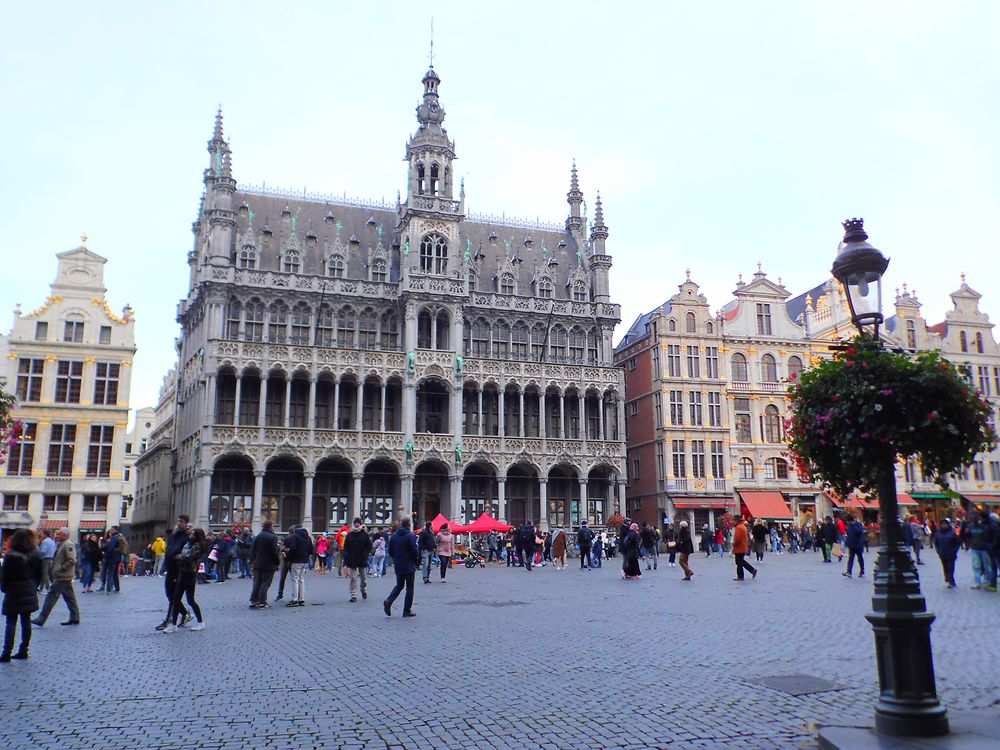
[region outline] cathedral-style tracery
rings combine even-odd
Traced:
[[[357,515],[376,526],[411,513],[418,522],[441,512],[457,520],[471,520],[484,510],[508,521],[577,526],[584,517],[598,523],[624,505],[624,415],[621,371],[612,366],[611,336],[620,308],[610,301],[608,236],[599,195],[589,224],[575,163],[571,168],[566,224],[554,225],[466,214],[464,183],[455,196],[455,148],[445,128],[437,74],[432,68],[424,77],[417,129],[407,144],[408,181],[405,194],[392,204],[275,191],[236,183],[219,113],[209,146],[210,160],[190,263],[190,292],[178,309],[181,325],[177,435],[179,510],[214,528],[243,520],[271,519],[280,529],[299,523],[318,531],[336,527]]]

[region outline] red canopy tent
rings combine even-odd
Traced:
[[[435,534],[439,532],[441,528],[444,524],[448,524],[452,533],[466,533],[468,527],[465,527],[452,521],[446,517],[439,513],[431,522],[432,530]]]
[[[484,534],[493,531],[505,532],[511,529],[511,526],[500,522],[495,519],[487,513],[483,513],[479,518],[464,528],[467,533]]]

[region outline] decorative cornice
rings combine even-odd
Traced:
[[[54,304],[58,304],[63,301],[63,297],[60,295],[49,295],[41,306],[37,309],[23,316],[23,317],[28,319],[37,317],[44,313]]]

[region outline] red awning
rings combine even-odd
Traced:
[[[984,505],[1000,505],[1000,496],[980,494],[966,494],[962,496],[973,503]]]
[[[444,524],[448,524],[450,530],[454,533],[464,533],[464,527],[462,525],[452,521],[446,517],[439,513],[431,522],[432,530],[435,534],[439,532],[441,528]]]
[[[789,521],[793,520],[793,515],[783,495],[777,491],[752,491],[738,490],[747,512],[751,517],[768,520]]]
[[[872,502],[859,496],[853,491],[846,499],[842,499],[834,493],[825,493],[835,507],[840,508],[853,508],[857,509],[878,508],[877,502]]]
[[[480,534],[495,531],[505,532],[513,528],[509,525],[498,521],[488,514],[483,512],[480,517],[464,528],[465,533],[476,533]]]
[[[67,521],[57,520],[46,520],[39,523],[38,530],[58,530],[67,525]]]
[[[104,531],[106,527],[106,521],[85,521],[80,522],[79,529],[81,531]]]
[[[728,508],[734,504],[731,497],[703,497],[679,496],[671,499],[675,507],[679,509],[723,509]]]
[[[907,493],[897,492],[897,501],[898,505],[903,506],[903,505],[910,506],[917,506],[920,504],[915,500]],[[872,504],[877,508],[877,503]]]

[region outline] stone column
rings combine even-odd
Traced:
[[[349,500],[348,507],[348,514],[347,523],[353,523],[353,518],[360,517],[361,511],[362,485],[363,473],[356,472],[352,474],[353,482],[352,495]]]
[[[506,389],[498,391],[498,436],[502,438],[505,437],[505,423]]]
[[[462,499],[461,495],[462,485],[462,476],[457,473],[449,477],[451,484],[451,504],[450,513],[446,514],[448,518],[461,524],[465,524],[466,522],[463,517],[460,517],[462,505]]]
[[[616,435],[615,439],[618,441],[624,441],[625,437],[624,431],[625,427],[625,404],[624,400],[620,394],[617,394],[616,401]]]
[[[479,383],[478,400],[478,428],[477,433],[480,437],[484,435],[484,413],[483,402],[484,400],[483,385]]]
[[[287,429],[290,425],[290,398],[292,381],[289,373],[285,376],[284,386],[285,390],[284,395],[284,412],[283,416],[284,427]]]
[[[605,414],[606,406],[603,394],[599,394],[599,408],[598,412],[599,422],[599,438],[602,442],[607,440],[607,435],[605,429]]]
[[[542,531],[548,531],[547,504],[547,487],[548,477],[539,477],[539,516],[537,520],[538,529]]]
[[[339,377],[335,379],[333,387],[333,430],[340,430],[339,421],[339,406],[340,384],[340,379]]]
[[[235,394],[234,415],[234,426],[239,426],[240,422],[240,411],[241,391],[242,375],[237,373],[236,380]]]
[[[401,483],[401,503],[403,507],[403,515],[412,518],[413,504],[413,473],[402,474]],[[395,509],[392,510],[395,514]]]
[[[255,479],[254,484],[253,506],[252,513],[252,529],[254,534],[260,533],[262,522],[262,504],[264,471],[255,471],[254,474]]]
[[[580,496],[579,500],[580,516],[581,521],[586,519],[590,524],[594,521],[588,517],[588,497],[587,493],[588,489],[588,477],[581,477],[578,479],[579,485],[579,492]],[[571,509],[570,510],[570,524],[572,524]]]
[[[268,389],[268,379],[266,376],[262,376],[259,397],[259,425],[262,432],[267,423],[266,414],[266,405]],[[262,434],[261,435],[261,441],[263,438]]]
[[[565,416],[565,395],[561,393],[558,398],[559,414],[559,437],[565,439],[567,435]]]
[[[402,426],[404,434],[404,443],[413,440],[416,424],[416,400],[415,385],[411,382],[404,384],[402,395]]]
[[[539,402],[539,437],[544,440],[547,436],[547,403],[546,394],[543,390],[538,396]]]
[[[627,513],[626,496],[626,482],[621,479],[616,480],[617,488],[618,501],[620,509],[619,512],[624,515]]]
[[[305,486],[303,499],[302,522],[302,526],[311,534],[313,530],[313,519],[312,515],[313,505],[313,491],[315,472],[304,472]]]
[[[194,500],[194,512],[195,522],[197,526],[207,529],[209,522],[210,487],[212,471],[207,469],[200,469],[197,474],[196,485],[196,496]]]
[[[496,519],[499,521],[504,523],[507,516],[506,501],[506,491],[505,487],[506,481],[506,477],[497,477],[497,501],[498,507]]]
[[[356,407],[355,412],[356,418],[356,422],[355,426],[358,433],[358,445],[360,448],[361,442],[361,434],[363,426],[363,422],[362,418],[363,414],[363,405],[364,385],[360,378],[357,384]]]
[[[454,437],[455,443],[460,443],[464,432],[462,422],[462,403],[463,393],[461,385],[456,386],[452,385],[449,395],[449,431]]]
[[[587,429],[585,409],[585,396],[581,393],[578,397],[578,437],[586,443],[587,438]]]
[[[380,385],[380,419],[379,426],[380,432],[384,433],[386,429],[387,390],[387,384],[383,381]]]
[[[522,439],[526,437],[525,426],[525,406],[524,389],[521,387],[519,393],[520,410],[519,415],[519,435]]]
[[[206,396],[204,412],[206,425],[215,425],[215,409],[217,398],[216,376],[212,373],[206,374],[205,385],[205,392]],[[83,396],[83,391],[81,386],[81,399]]]

